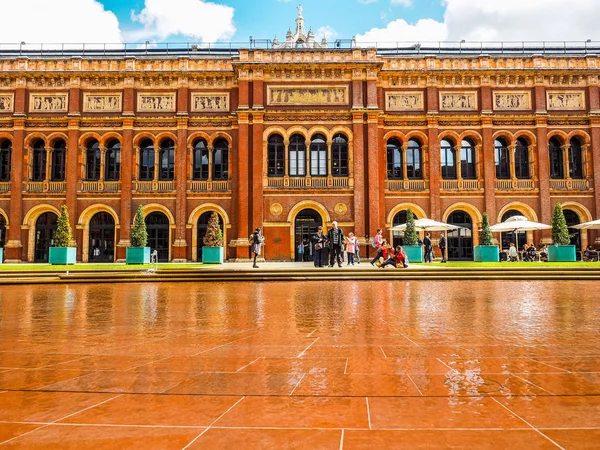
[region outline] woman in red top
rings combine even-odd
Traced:
[[[397,245],[395,252],[390,252],[390,257],[383,263],[379,266],[383,268],[389,265],[391,265],[397,268],[398,267],[404,268],[404,265],[406,261],[406,256],[402,247]]]

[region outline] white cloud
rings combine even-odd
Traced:
[[[370,4],[379,1],[377,0],[358,0],[358,3],[366,4]]]
[[[394,5],[400,5],[407,6],[411,6],[413,2],[412,0],[391,0],[391,4]]]
[[[16,1],[2,1],[1,9],[4,19],[0,28],[0,42],[7,43],[18,43],[22,41],[28,43],[121,43],[122,39],[118,20],[114,13],[105,10],[103,5],[99,1],[91,0],[20,0]]]
[[[447,29],[445,25],[432,19],[424,19],[420,20],[415,24],[409,24],[403,19],[398,19],[389,23],[385,29],[374,28],[364,34],[356,36],[357,42],[361,43],[383,43],[406,42],[429,41],[437,41],[446,40],[447,36]]]
[[[323,26],[317,29],[315,36],[319,41],[323,38],[321,37],[326,37],[327,41],[331,42],[332,38],[337,38],[340,34],[334,29],[331,26],[327,25],[328,26]]]
[[[230,39],[235,33],[236,29],[233,22],[234,9],[230,7],[200,0],[145,0],[145,6],[139,14],[132,11],[131,20],[142,23],[145,29],[131,33],[130,37],[136,40],[155,38],[160,41],[172,35],[182,35],[200,40],[204,42],[213,42]]]

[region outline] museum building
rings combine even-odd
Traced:
[[[285,41],[234,48],[189,45],[184,48],[93,50],[0,50],[0,242],[6,261],[46,262],[61,205],[68,206],[79,261],[123,261],[137,205],[144,204],[150,245],[163,261],[202,261],[202,240],[210,214],[217,211],[223,228],[227,260],[241,260],[249,258],[248,236],[255,227],[262,226],[266,241],[264,256],[268,260],[298,260],[297,246],[306,244],[318,225],[337,221],[347,234],[351,230],[363,243],[363,254],[378,227],[394,242],[402,241],[389,228],[404,221],[407,208],[417,215],[460,225],[463,229],[448,234],[450,259],[470,260],[484,211],[494,224],[515,215],[550,224],[553,204],[561,202],[569,225],[600,218],[600,97],[599,92],[600,50],[582,43],[580,48],[473,48],[460,44],[427,48],[420,45],[393,48],[359,47],[352,41],[317,42],[311,30],[306,34],[301,10],[293,33],[290,29]],[[596,232],[583,230],[572,235],[578,249],[599,242]],[[550,236],[537,231],[519,238],[537,244]]]

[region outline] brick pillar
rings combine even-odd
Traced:
[[[381,221],[381,212],[380,183],[384,180],[380,180],[380,163],[386,159],[381,157],[381,146],[379,141],[378,118],[378,113],[369,114],[367,121],[367,155],[368,177],[368,194],[369,224],[368,229],[371,236],[375,235],[377,228],[383,228],[384,225]]]
[[[230,244],[233,249],[233,257],[237,260],[247,260],[249,257],[249,248],[248,239],[250,232],[248,221],[249,209],[249,193],[248,170],[250,146],[249,137],[249,128],[248,113],[244,112],[238,112],[238,134],[237,145],[231,150],[235,157],[234,176],[232,182],[232,192],[234,208],[236,213],[231,219],[237,221],[231,225],[235,237]]]
[[[78,161],[79,157],[79,138],[80,134],[79,127],[79,119],[70,119],[68,127],[68,136],[66,154],[66,203],[69,214],[70,224],[73,230],[75,230],[77,221],[79,216],[77,208],[77,194],[79,179]],[[78,259],[81,260],[81,248],[84,243],[78,243],[72,242],[72,245],[78,246]]]
[[[378,99],[377,80],[367,80],[367,105],[368,109],[378,109]]]
[[[22,261],[22,249],[23,245],[21,239],[22,209],[23,209],[22,200],[23,180],[26,175],[23,170],[24,162],[24,119],[17,119],[14,123],[14,129],[12,145],[11,186],[9,217],[9,221],[10,227],[8,231],[7,241],[4,246],[5,252],[5,261],[8,263],[17,263]],[[25,93],[25,89],[18,89],[17,94],[21,92]]]
[[[542,223],[551,224],[552,210],[553,206],[550,197],[550,175],[547,132],[548,134],[546,117],[537,117],[537,128],[536,132],[537,136],[538,175],[539,181],[540,203],[540,219]],[[551,235],[550,229],[542,232],[543,239],[549,239]]]
[[[595,218],[600,218],[600,117],[592,117],[591,140],[591,147],[592,159],[591,164],[593,175],[593,185],[595,196],[594,195]]]
[[[264,96],[264,82],[262,78],[262,71],[254,71],[253,90],[253,94],[252,98],[253,102],[253,109],[264,109],[264,104],[263,100]]]
[[[188,257],[187,252],[186,232],[187,216],[187,172],[186,167],[187,157],[188,121],[187,117],[180,117],[178,121],[177,140],[175,152],[175,178],[176,200],[176,210],[175,219],[176,223],[175,238],[173,245],[173,260],[176,262],[186,262]]]
[[[363,114],[358,112],[353,112],[353,162],[354,190],[354,221],[355,225],[354,230],[357,239],[362,239],[369,233],[365,226],[365,191],[367,187],[365,183],[364,137]]]
[[[120,237],[117,250],[117,260],[125,260],[126,252],[125,248],[130,245],[130,231],[132,223],[132,192],[133,136],[133,119],[125,119],[123,125],[123,142],[121,148],[121,171],[120,175],[121,185],[120,233]]]
[[[364,107],[363,96],[363,82],[359,79],[353,79],[352,84],[352,105],[353,109],[360,109]]]
[[[252,176],[251,180],[252,198],[252,208],[250,225],[252,229],[263,226],[263,209],[264,205],[263,200],[263,133],[264,129],[263,114],[254,112],[253,116],[252,135],[252,149],[251,160]],[[267,247],[264,252],[268,252]]]
[[[440,189],[441,181],[440,152],[440,147],[438,137],[439,133],[437,117],[428,117],[428,142],[429,174],[430,206],[429,216],[434,220],[441,220]]]
[[[485,202],[485,209],[490,219],[491,224],[495,224],[497,221],[497,217],[495,189],[495,179],[496,175],[495,166],[495,153],[492,124],[490,117],[483,120],[483,127],[482,148],[481,155],[483,159],[484,194]]]

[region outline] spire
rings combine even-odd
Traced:
[[[303,15],[303,9],[301,5],[297,6],[298,14],[295,21],[296,25],[294,31],[290,28],[286,34],[285,42],[280,42],[276,37],[273,41],[273,48],[284,48],[288,49],[295,48],[309,48],[314,49],[323,48],[327,48],[327,42],[326,38],[323,38],[320,43],[316,41],[314,32],[311,27],[307,35],[305,29],[305,23]]]

